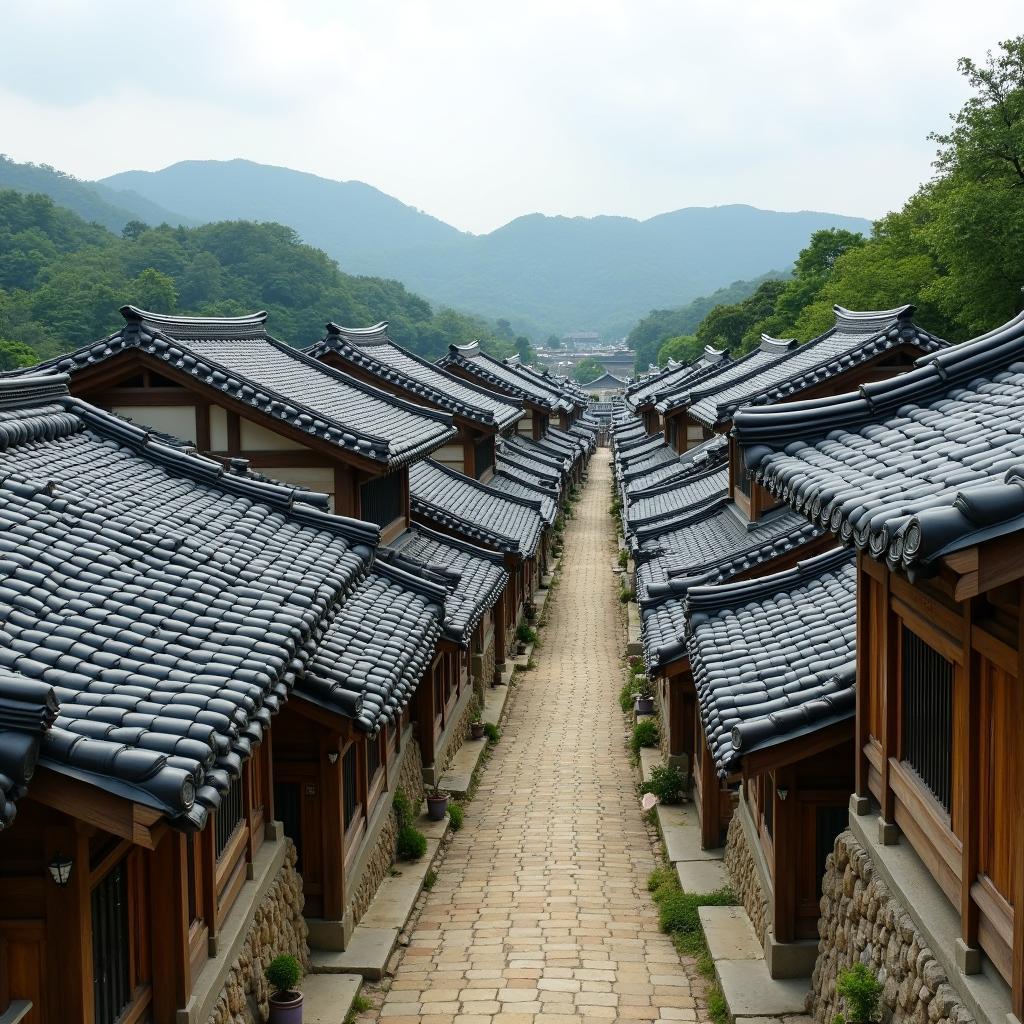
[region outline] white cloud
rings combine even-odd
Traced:
[[[875,216],[899,204],[930,171],[929,131],[941,128],[966,94],[954,64],[960,54],[978,55],[1020,29],[1015,4],[997,0],[965,10],[952,0],[777,1],[551,0],[344,2],[85,0],[39,0],[5,11],[0,46],[0,145],[15,158],[45,162],[91,178],[132,167],[154,169],[180,159],[244,157],[335,177],[363,179],[460,227],[481,232],[527,212],[648,216],[680,206],[740,202],[780,209],[814,208]]]

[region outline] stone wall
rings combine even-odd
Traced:
[[[288,847],[284,862],[261,904],[257,908],[237,961],[232,967],[209,1020],[209,1024],[260,1024],[268,1020],[270,991],[264,973],[265,967],[279,954],[292,954],[302,963],[304,972],[310,968],[306,924],[302,914],[304,900],[301,879],[295,868],[296,852],[291,839],[283,839]]]
[[[493,633],[489,636],[489,641],[482,654],[473,654],[470,660],[470,667],[472,684],[478,700],[482,706],[486,691],[493,683],[495,676],[496,657]]]
[[[480,705],[475,692],[467,702],[456,720],[449,725],[443,744],[435,753],[436,777],[438,779],[447,770],[457,752],[469,734],[470,724],[480,716]]]
[[[835,992],[837,973],[858,961],[867,965],[884,985],[882,999],[883,1019],[894,1024],[909,1022],[916,1024],[968,1024],[972,1019],[904,907],[875,873],[869,856],[850,831],[844,831],[837,839],[833,853],[829,855],[822,887],[819,952],[813,974],[809,1008],[820,1024],[830,1024],[836,1014],[844,1010]]]
[[[397,834],[398,829],[396,815],[390,811],[385,817],[376,838],[371,840],[374,844],[347,908],[351,911],[353,928],[359,922],[395,861]],[[408,732],[401,755],[397,779],[390,789],[380,797],[390,805],[399,787],[411,803],[414,816],[418,815],[425,793],[422,772],[422,757],[419,744]]]
[[[728,828],[724,862],[734,891],[742,904],[763,947],[770,927],[770,913],[768,901],[764,893],[754,851],[750,849],[747,835],[741,817],[748,812],[741,802],[732,815]]]

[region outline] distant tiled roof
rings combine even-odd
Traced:
[[[717,771],[722,777],[738,770],[745,755],[800,737],[853,717],[855,709],[856,572],[851,553],[839,549],[805,561],[794,568],[755,580],[690,589],[688,600],[689,629],[688,648],[702,724]]]
[[[15,801],[24,795],[34,772],[44,732],[50,728],[57,715],[58,704],[52,688],[48,684],[0,669],[0,830],[10,825],[16,814]]]
[[[503,453],[508,452],[513,453],[516,458],[528,460],[541,466],[546,466],[550,472],[555,473],[561,480],[571,467],[571,460],[561,454],[541,445],[532,439],[518,434],[511,434],[502,439],[499,450]]]
[[[550,526],[554,521],[557,511],[555,497],[545,488],[525,482],[509,471],[499,468],[487,483],[488,486],[503,493],[540,503],[538,509],[545,524]]]
[[[445,634],[465,647],[484,614],[499,598],[509,578],[500,553],[484,549],[415,524],[391,545],[400,555],[415,561],[431,571],[455,577],[445,603]]]
[[[1024,404],[1024,313],[996,331],[918,359],[913,370],[896,377],[862,385],[858,392],[801,403],[738,412],[735,423],[748,468],[762,485],[812,521],[838,534],[844,540],[914,574],[933,564],[946,553],[1024,528],[1024,441],[1021,409]]]
[[[445,368],[458,366],[486,386],[508,396],[531,403],[551,411],[564,407],[565,403],[562,398],[549,388],[523,374],[516,368],[483,352],[478,342],[463,346],[449,345],[449,354],[438,360],[438,365]]]
[[[681,454],[675,462],[665,462],[644,473],[633,476],[623,482],[623,492],[625,496],[639,496],[649,489],[663,485],[675,480],[684,480],[695,472],[702,472],[706,469],[726,464],[729,456],[729,444],[727,435],[716,435]]]
[[[525,450],[503,442],[498,449],[496,460],[496,466],[512,467],[518,473],[527,473],[538,480],[552,485],[557,489],[560,485],[563,475],[562,467],[549,460],[543,460],[531,454],[527,454]]]
[[[649,534],[642,529],[634,536],[634,557],[637,561],[636,588],[641,617],[644,652],[649,671],[685,655],[684,630],[684,603],[690,589],[696,585],[720,583],[799,548],[819,535],[820,531],[787,510],[769,514],[749,531],[726,499],[719,499],[674,520],[653,524]]]
[[[505,364],[535,384],[551,392],[558,401],[560,408],[568,412],[584,407],[590,399],[576,382],[565,376],[553,374],[546,370],[540,370],[522,361],[518,354],[504,359]]]
[[[636,453],[631,453],[629,457],[616,464],[616,470],[619,477],[623,482],[627,482],[637,477],[642,476],[661,466],[677,463],[679,456],[673,447],[663,441],[642,453],[642,457],[634,457]]]
[[[412,510],[416,517],[434,526],[453,530],[473,543],[504,552],[518,554],[526,558],[534,557],[541,535],[542,522],[537,503],[502,493],[428,459],[412,465],[409,471]]]
[[[582,385],[584,391],[603,390],[621,390],[626,387],[627,381],[614,375],[606,370],[602,375]]]
[[[337,610],[296,688],[306,698],[331,710],[342,709],[363,730],[374,734],[386,722],[393,722],[409,701],[432,658],[442,627],[447,590],[380,560]]]
[[[797,343],[794,339],[776,339],[763,334],[759,346],[714,374],[672,389],[659,396],[656,409],[663,414],[682,406],[689,406],[688,412],[694,416],[694,407],[700,405],[702,410],[709,401],[709,396],[725,391],[760,373],[795,350]],[[700,418],[700,422],[705,422],[707,418]]]
[[[332,322],[327,325],[325,338],[307,350],[309,355],[319,359],[328,351],[351,364],[407,391],[417,399],[439,406],[448,412],[503,431],[523,416],[520,403],[500,399],[493,392],[473,384],[395,344],[389,336],[387,321],[362,329],[342,327]]]
[[[41,743],[41,764],[157,809],[183,824],[201,827],[304,668],[332,612],[363,575],[379,537],[376,528],[296,502],[296,491],[225,473],[219,464],[155,442],[147,432],[66,395],[63,377],[0,381],[0,645],[0,669],[51,685],[61,710]]]
[[[692,475],[683,480],[674,480],[657,487],[648,489],[626,506],[623,513],[624,524],[628,532],[634,532],[637,528],[689,511],[711,499],[725,497],[728,492],[729,472],[727,467],[715,467]]]
[[[265,330],[266,313],[236,318],[192,318],[164,316],[125,305],[121,310],[127,322],[120,331],[91,345],[33,368],[26,373],[56,372],[69,374],[134,349],[148,354],[247,405],[341,449],[393,467],[429,453],[456,435],[450,415],[400,399],[328,366],[272,338]]]
[[[764,405],[790,398],[802,391],[820,384],[901,345],[911,345],[925,353],[936,352],[947,347],[947,343],[934,337],[913,323],[914,307],[909,305],[886,311],[854,312],[835,306],[835,325],[828,331],[769,365],[756,374],[706,396],[688,409],[689,416],[710,426],[728,422],[738,409],[753,405]]]
[[[717,350],[710,347],[705,348],[700,358],[692,362],[683,364],[674,364],[670,361],[667,367],[632,385],[626,390],[626,403],[630,408],[635,409],[654,404],[660,394],[682,385],[685,382],[698,379],[708,371],[721,371],[730,361],[730,355],[724,350]]]

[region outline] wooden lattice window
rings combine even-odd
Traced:
[[[902,760],[906,762],[948,813],[951,807],[952,781],[953,693],[953,664],[905,626],[902,630]]]
[[[386,526],[404,514],[404,501],[402,477],[398,472],[370,480],[361,485],[360,492],[361,508],[360,517],[381,527]]]
[[[243,785],[242,777],[233,779],[215,814],[215,850],[217,859],[221,857],[235,831],[240,825],[244,819]]]

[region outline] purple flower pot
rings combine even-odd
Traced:
[[[438,797],[427,795],[428,814],[429,820],[439,821],[443,820],[447,812],[448,800],[448,796]]]
[[[275,993],[269,997],[269,1024],[302,1024],[303,1016],[303,996],[301,992],[293,991]]]
[[[471,724],[471,739],[479,739],[483,737],[484,733],[484,726],[482,722],[475,722]]]
[[[652,715],[654,712],[654,697],[637,696],[635,711],[639,715]]]

